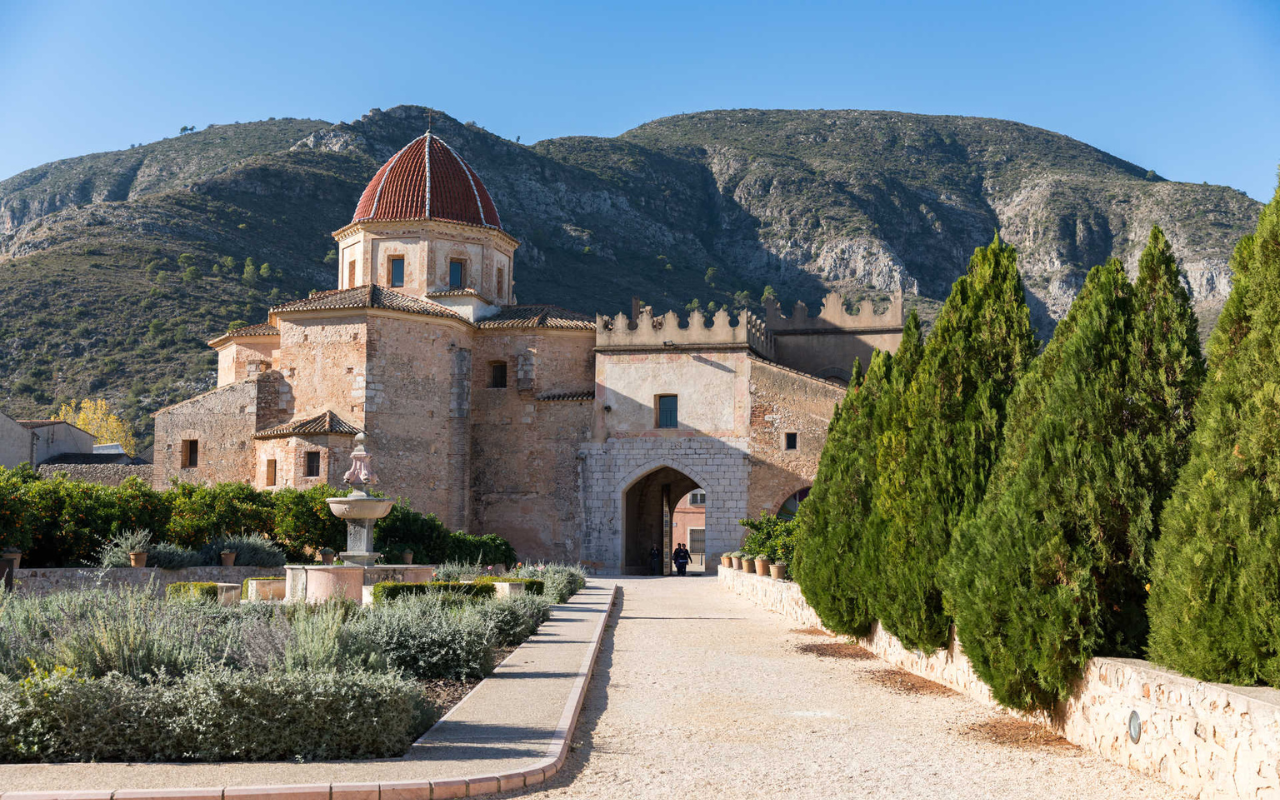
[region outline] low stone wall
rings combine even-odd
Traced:
[[[70,480],[93,483],[109,486],[118,486],[129,476],[136,476],[148,485],[151,485],[153,464],[128,465],[118,464],[46,464],[39,467],[37,471],[41,478],[49,479],[58,473],[66,473]]]
[[[1021,715],[1047,727],[1077,745],[1204,800],[1280,797],[1280,689],[1239,687],[1202,682],[1137,659],[1096,658],[1091,660],[1074,695],[1051,714]],[[996,705],[988,688],[976,674],[953,636],[950,646],[929,656],[905,648],[896,638],[876,625],[870,636],[857,641],[890,664],[946,686],[982,703]],[[722,568],[717,575],[720,585],[802,625],[822,627],[815,612],[807,605],[798,585]],[[1134,743],[1129,736],[1130,716],[1136,711],[1140,722],[1139,742]]]
[[[115,568],[111,569],[81,568],[52,568],[18,569],[15,575],[15,593],[25,595],[44,595],[56,592],[98,586],[127,585],[137,587],[151,586],[156,593],[162,595],[168,585],[177,582],[194,582],[241,583],[249,577],[284,577],[284,568],[238,567],[209,566],[170,570],[151,568]]]

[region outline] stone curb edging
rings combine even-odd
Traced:
[[[593,634],[563,712],[544,758],[523,769],[503,773],[434,780],[292,785],[248,786],[136,790],[26,791],[0,793],[0,800],[442,800],[446,798],[463,798],[533,786],[554,776],[563,766],[569,749],[570,739],[582,706],[607,623],[616,601],[617,589],[616,584],[609,590],[609,599]]]

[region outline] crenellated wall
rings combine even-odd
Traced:
[[[1089,662],[1073,696],[1050,714],[1020,715],[1109,760],[1162,781],[1201,800],[1233,800],[1280,797],[1280,690],[1263,687],[1241,687],[1202,682],[1138,659],[1094,658]],[[931,655],[910,651],[877,624],[869,637],[856,640],[889,664],[946,686],[984,704],[995,705],[988,686],[977,676],[954,635],[949,646]],[[719,585],[804,626],[823,627],[796,584],[748,574],[738,570],[719,569]],[[1129,733],[1131,714],[1138,714],[1139,738],[1135,743]]]
[[[626,349],[641,349],[693,347],[701,348],[718,347],[748,347],[759,355],[772,360],[774,356],[773,338],[761,320],[749,311],[743,311],[731,322],[729,313],[722,308],[713,315],[711,327],[706,326],[706,316],[699,310],[690,311],[686,325],[682,327],[680,318],[674,311],[655,317],[646,306],[633,319],[624,313],[611,317],[597,315],[597,348]]]

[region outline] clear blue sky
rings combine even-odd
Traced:
[[[350,121],[372,108],[422,103],[522,142],[574,134],[612,136],[655,117],[715,108],[851,108],[1000,117],[1065,133],[1176,180],[1230,185],[1264,201],[1273,195],[1280,156],[1280,0],[1001,2],[941,0],[824,3],[696,2],[429,2],[105,2],[0,0],[0,178],[51,160],[173,136],[179,127],[290,116]]]

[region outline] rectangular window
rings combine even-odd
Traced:
[[[796,450],[798,445],[798,434],[795,432],[787,432],[785,435],[785,450]]]
[[[182,440],[182,468],[194,468],[198,467],[199,459],[199,445],[198,440]]]
[[[403,287],[405,282],[404,261],[404,257],[394,257],[390,259],[391,271],[391,287]]]
[[[700,490],[695,490],[689,494],[689,502],[691,506],[704,506],[706,502],[706,496],[704,491]]]
[[[265,486],[275,486],[277,479],[277,463],[276,459],[268,459],[266,462],[266,477]]]
[[[503,268],[499,267],[496,272],[497,280],[496,295],[498,299],[505,299],[505,277]]]
[[[705,553],[705,528],[688,528],[688,535],[689,539],[688,548],[691,553],[700,554]]]
[[[310,451],[305,454],[306,456],[304,477],[311,478],[320,477],[321,455],[319,451]]]
[[[507,366],[506,362],[492,362],[490,366],[490,388],[496,388],[500,389],[507,388]]]
[[[456,289],[463,288],[464,284],[464,276],[465,266],[464,262],[457,260],[451,260],[449,267],[449,289]]]
[[[678,428],[678,400],[676,395],[659,395],[657,399],[657,427],[661,429],[673,429]]]
[[[345,288],[354,288],[356,279],[356,263],[354,260],[349,262],[347,272],[347,283]]]

